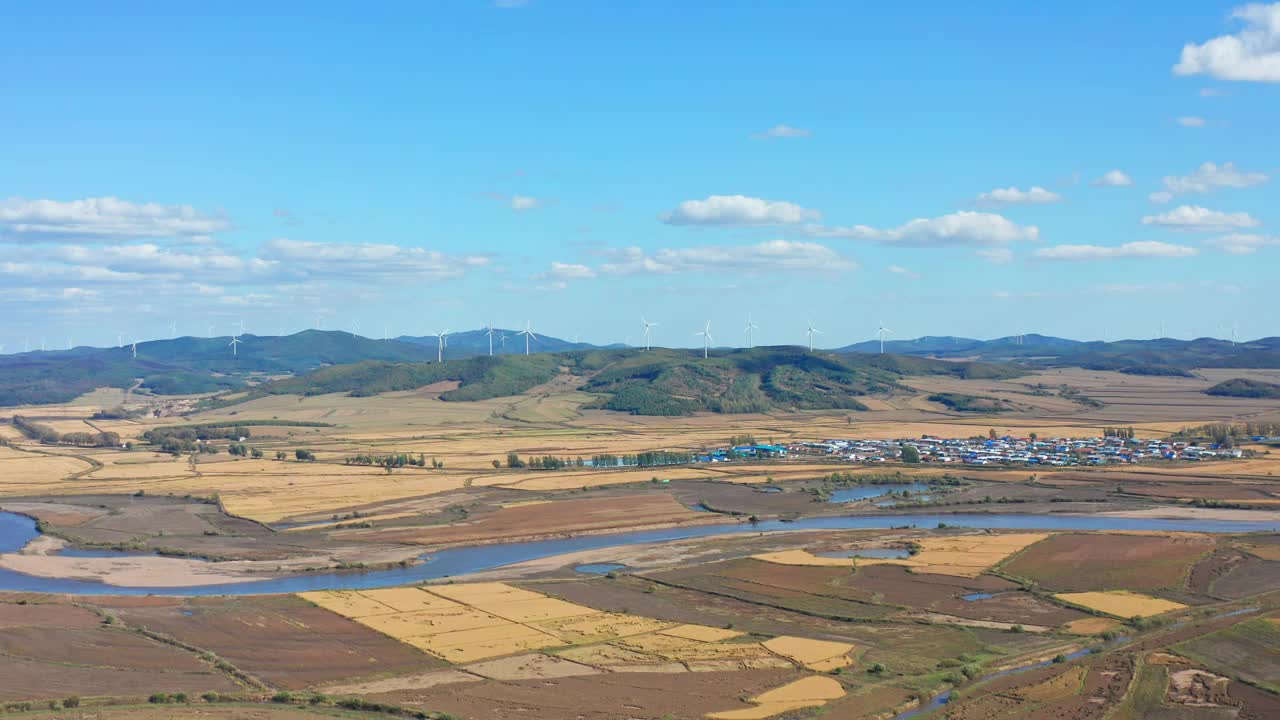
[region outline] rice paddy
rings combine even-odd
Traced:
[[[1120,618],[1150,617],[1187,608],[1184,604],[1127,591],[1061,593],[1055,596],[1061,600]]]

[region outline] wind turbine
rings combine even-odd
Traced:
[[[643,334],[644,334],[645,350],[647,351],[651,349],[650,338],[651,327],[659,325],[657,323],[648,321],[642,314]]]
[[[486,327],[485,334],[488,338],[489,350],[489,356],[493,356],[493,342],[494,330],[491,320]]]
[[[29,337],[24,337],[23,343],[24,349],[24,353],[29,352],[30,350]]]
[[[446,337],[449,332],[447,329],[435,334],[438,339],[438,363],[442,363],[443,359],[443,351],[446,341]]]
[[[384,326],[383,341],[387,341],[389,338],[388,326],[384,324]]]
[[[323,330],[323,314],[318,311],[315,315],[315,325],[317,330]]]
[[[213,333],[215,328],[215,324],[210,322],[207,326],[207,337],[211,339],[213,337]]]
[[[170,323],[169,327],[171,338],[177,338],[177,321],[175,320]]]
[[[710,329],[710,322],[709,319],[706,323],[703,331],[696,332],[695,335],[704,337],[704,360],[709,356],[709,346],[713,339]]]
[[[753,321],[750,313],[748,316],[748,321],[745,329],[748,339],[748,347],[753,349],[753,331],[759,329],[757,325]]]
[[[124,333],[117,331],[117,347],[124,347],[123,336],[124,338]]]
[[[233,356],[238,356],[238,344],[242,344],[244,341],[240,340],[237,336],[233,335],[231,341],[229,345],[233,350]]]
[[[536,340],[536,336],[531,329],[531,321],[527,320],[525,329],[516,333],[518,335],[524,335],[526,344],[526,356],[530,354],[530,342],[532,338]]]
[[[46,349],[46,339],[43,335],[40,340],[40,351],[45,353]]]
[[[501,348],[502,352],[505,352],[505,342],[509,336],[505,332],[500,335],[500,340]]]
[[[884,354],[884,347],[885,337],[890,334],[892,334],[892,331],[884,326],[883,321],[880,321],[878,330],[876,331],[879,338],[880,346],[880,354]]]
[[[809,351],[813,353],[814,347],[814,336],[817,334],[821,334],[823,332],[814,327],[811,321],[809,321],[806,333],[809,343]]]
[[[135,339],[130,336],[129,338],[132,356],[132,358],[136,360],[137,356],[137,344]]]
[[[1237,327],[1234,323],[1231,330],[1231,339],[1232,347],[1235,348],[1237,344]]]

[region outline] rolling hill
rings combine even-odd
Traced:
[[[339,392],[361,395],[412,389],[448,380],[458,385],[441,393],[443,400],[476,400],[519,394],[561,375],[569,376],[581,390],[598,395],[597,407],[643,415],[684,415],[700,411],[731,413],[760,412],[778,409],[866,409],[858,397],[901,389],[898,379],[908,375],[940,375],[993,378],[1017,376],[1021,371],[1012,367],[885,355],[850,357],[821,352],[811,353],[795,347],[764,347],[716,352],[705,360],[699,351],[662,349],[649,351],[604,349],[518,356],[484,356],[441,363],[397,363],[372,361],[324,368],[299,377],[279,380],[259,386],[251,395],[276,394],[312,395]]]

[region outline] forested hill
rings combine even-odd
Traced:
[[[474,400],[518,394],[565,374],[582,390],[599,394],[598,407],[644,415],[681,415],[699,411],[734,413],[784,409],[865,408],[859,397],[901,389],[898,380],[907,375],[949,375],[959,377],[990,378],[1012,377],[1021,373],[1017,368],[979,363],[954,362],[888,355],[843,356],[824,352],[810,353],[794,346],[715,351],[705,360],[696,350],[595,350],[515,356],[478,357],[442,363],[402,363],[369,361],[320,369],[307,375],[263,384],[254,394],[320,394],[340,392],[362,395],[412,389],[448,380],[458,385],[441,393],[443,400]]]

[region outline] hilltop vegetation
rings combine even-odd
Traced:
[[[1019,374],[1016,368],[888,356],[842,356],[825,353],[808,353],[797,347],[722,351],[705,360],[697,351],[658,349],[645,352],[634,350],[595,350],[525,356],[486,356],[438,363],[394,363],[369,361],[320,369],[306,375],[265,384],[251,395],[284,394],[314,395],[341,392],[357,395],[409,390],[441,382],[457,382],[457,387],[443,391],[440,398],[447,401],[478,400],[520,394],[560,376],[568,376],[581,390],[599,395],[597,407],[643,415],[684,415],[695,412],[744,413],[784,409],[866,409],[858,397],[903,389],[897,380],[905,375],[942,374],[963,377],[1010,377]]]
[[[1219,383],[1203,391],[1209,395],[1230,397],[1271,399],[1280,398],[1280,385],[1250,379],[1236,378]]]

